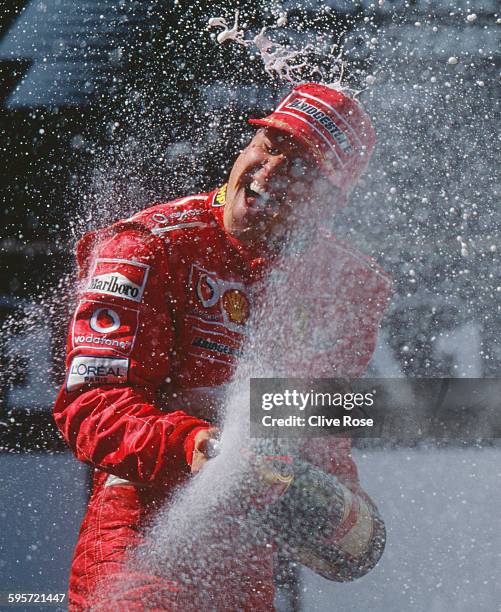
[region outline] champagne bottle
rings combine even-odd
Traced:
[[[352,491],[333,474],[328,474],[305,460],[286,454],[276,454],[256,455],[251,467],[255,474],[249,478],[253,501],[246,519],[257,528],[264,529],[268,537],[273,539],[287,555],[328,579],[338,581],[348,581],[364,575],[375,566],[382,554],[385,544],[385,531],[384,524],[374,504],[362,491]]]

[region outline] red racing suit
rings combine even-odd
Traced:
[[[196,389],[216,389],[229,380],[242,350],[245,326],[253,307],[252,289],[263,276],[269,263],[260,254],[252,253],[225,231],[223,223],[225,187],[210,193],[192,196],[153,206],[109,228],[85,235],[76,248],[80,272],[79,302],[70,326],[67,350],[67,374],[53,411],[57,426],[77,458],[93,467],[93,490],[81,529],[71,568],[69,601],[71,611],[98,608],[95,594],[101,585],[127,574],[129,586],[119,609],[146,609],[150,592],[166,596],[162,603],[147,609],[175,609],[176,577],[135,576],[127,563],[128,554],[141,543],[143,532],[174,487],[189,475],[195,436],[203,428],[209,427],[210,412],[201,413]],[[352,273],[372,280],[372,293],[357,324],[359,328],[355,371],[363,371],[372,353],[379,321],[390,293],[389,279],[369,260],[356,253]],[[272,609],[274,593],[272,557],[269,550],[259,551],[260,563],[251,565],[253,575],[241,575],[246,563],[239,563],[239,592],[232,603],[225,599],[225,608],[265,610]],[[337,439],[330,442],[308,442],[303,455],[323,470],[334,473],[355,493],[362,495],[347,439]],[[351,527],[356,524],[354,505],[349,518]]]

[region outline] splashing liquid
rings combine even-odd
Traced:
[[[319,67],[315,65],[312,58],[316,56],[325,57],[325,52],[310,43],[299,49],[292,49],[275,41],[267,34],[268,30],[281,28],[287,25],[287,13],[280,14],[274,26],[263,26],[258,34],[246,40],[244,30],[238,28],[239,12],[236,11],[233,26],[229,26],[225,18],[221,17],[214,17],[209,19],[208,28],[223,28],[216,37],[218,43],[234,42],[247,48],[251,54],[257,52],[263,63],[265,72],[272,77],[297,85],[308,80],[324,81],[324,76]],[[331,66],[331,71],[338,72],[338,79],[329,85],[340,90],[350,89],[342,85],[344,64],[341,58],[342,52],[335,56],[329,55],[329,62]]]

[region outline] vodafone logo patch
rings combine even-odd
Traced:
[[[197,296],[205,308],[209,308],[215,305],[219,301],[220,293],[216,281],[207,274],[202,274],[197,283],[196,290]]]
[[[149,271],[149,265],[143,264],[127,260],[115,259],[97,259],[89,282],[86,288],[86,292],[109,295],[140,303],[141,302]]]
[[[191,313],[207,321],[218,321],[228,330],[241,334],[243,325],[250,316],[250,301],[247,295],[247,290],[243,283],[236,280],[224,279],[215,273],[206,270],[194,263],[190,269],[189,284],[194,292],[196,309]]]
[[[97,308],[92,315],[90,322],[90,326],[94,331],[105,334],[118,330],[121,324],[119,316],[115,310],[108,308]]]
[[[93,300],[82,300],[79,304],[73,320],[73,348],[82,347],[91,348],[96,351],[107,351],[111,354],[115,353],[129,355],[134,345],[138,327],[139,311],[135,309],[115,304],[108,304]]]

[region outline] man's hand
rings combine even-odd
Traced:
[[[191,466],[191,472],[196,473],[201,470],[205,464],[213,455],[210,453],[211,449],[211,441],[215,441],[219,436],[220,432],[219,428],[214,427],[199,431],[195,437]]]

